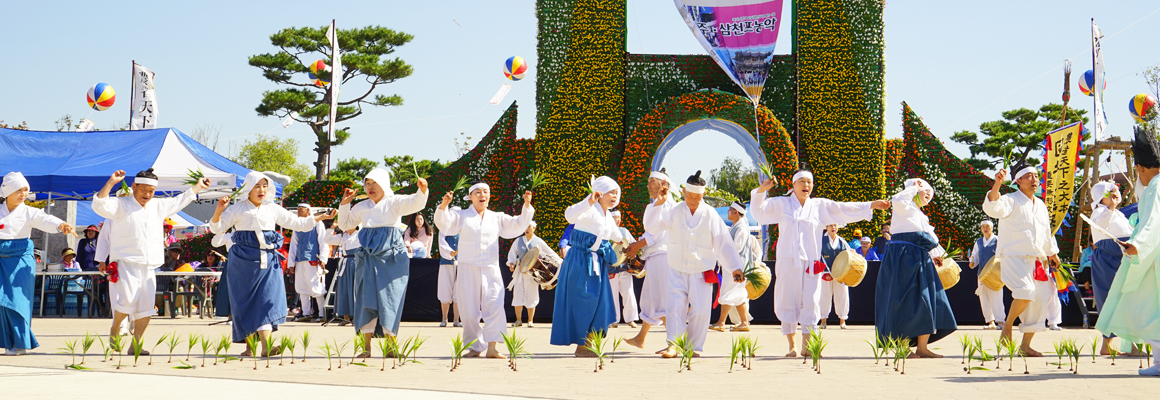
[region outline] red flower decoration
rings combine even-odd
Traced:
[[[825,273],[822,277],[823,280],[828,282],[833,280],[833,278],[831,274],[829,273]]]
[[[5,225],[4,224],[0,224],[0,229],[4,229]]]

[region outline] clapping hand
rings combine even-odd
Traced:
[[[342,205],[349,204],[353,200],[357,193],[353,188],[346,188],[343,192],[341,203]]]

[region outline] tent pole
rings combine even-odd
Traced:
[[[48,242],[49,232],[43,232],[44,236],[43,235],[42,261],[47,268],[48,260]],[[51,214],[52,203],[52,199],[51,192],[49,192],[48,197],[45,208],[46,213]]]

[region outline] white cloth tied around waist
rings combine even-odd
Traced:
[[[255,230],[254,233],[259,244],[259,248],[263,250],[271,250],[271,251],[275,249],[274,245],[266,242],[264,235],[264,231],[259,230]],[[268,268],[267,256],[260,256],[260,269],[264,269]]]

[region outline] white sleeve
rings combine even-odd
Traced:
[[[230,228],[234,226],[242,214],[240,210],[239,203],[237,203],[226,208],[222,213],[218,222],[212,222],[212,217],[208,227],[212,233],[219,234],[225,233]]]
[[[99,262],[106,262],[106,261],[110,255],[110,239],[112,223],[110,219],[106,219],[103,227],[106,232],[98,235],[95,253],[95,259]]]
[[[508,253],[507,258],[507,265],[509,266],[513,265],[518,262],[517,258],[518,248],[516,245],[519,239],[517,238],[512,244]]]
[[[651,202],[646,208],[643,220],[644,227],[647,232],[654,235],[660,235],[669,228],[672,210],[676,207],[670,198],[663,204],[658,206]]]
[[[359,225],[360,222],[353,216],[352,209],[352,205],[350,203],[341,205],[340,206],[336,217],[339,228],[344,231],[350,230]]]
[[[1000,195],[999,199],[995,201],[991,201],[988,197],[984,197],[984,201],[982,207],[983,211],[989,216],[993,218],[1000,219],[1006,218],[1013,212],[1014,201],[1009,195]]]
[[[973,246],[970,254],[969,261],[971,263],[978,267],[979,259],[978,253],[979,251],[978,242],[976,242]]]
[[[416,213],[422,210],[426,205],[428,198],[428,193],[419,192],[418,193],[406,195],[393,195],[388,199],[391,208],[395,210],[398,215],[407,215]]]
[[[766,193],[757,191],[755,188],[751,193],[750,211],[755,221],[762,225],[779,224],[778,217],[782,212],[783,201],[779,201],[781,197],[768,198]]]
[[[596,204],[590,204],[586,198],[577,203],[566,208],[564,214],[568,223],[573,224],[578,223],[585,213],[592,209]]]
[[[441,257],[450,260],[450,253],[455,250],[446,242],[446,236],[441,233],[438,233],[439,251]]]
[[[514,217],[501,213],[496,216],[499,224],[499,236],[505,238],[510,239],[515,238],[525,233],[533,220],[534,212],[534,208],[529,205],[522,208],[522,213]]]
[[[104,198],[94,198],[91,202],[91,206],[94,212],[100,216],[107,219],[117,220],[120,217],[119,212],[120,210],[118,197],[108,196]]]
[[[834,224],[848,224],[860,221],[868,220],[873,217],[873,212],[870,202],[838,202],[827,199],[816,199],[821,201],[821,205],[818,211],[819,218],[822,226]]]
[[[41,209],[29,207],[31,208],[33,215],[29,222],[35,228],[48,233],[55,233],[59,232],[59,226],[66,222],[45,212]]]
[[[741,259],[738,248],[733,237],[729,235],[729,230],[720,217],[716,215],[709,215],[712,220],[711,230],[714,254],[725,274],[731,274],[735,270],[743,269],[745,266],[745,261]],[[723,277],[723,279],[732,279],[731,277],[727,278]]]
[[[327,246],[328,236],[327,230],[324,223],[319,220],[316,224],[316,232],[319,245],[318,248],[318,259],[324,264],[326,263],[329,255],[329,247]]]
[[[296,258],[298,239],[297,241],[298,232],[293,232],[290,241],[290,245],[288,250],[287,261],[287,266],[291,268],[295,266],[297,261]]]
[[[454,236],[459,234],[462,229],[463,218],[457,211],[448,209],[437,208],[435,212],[434,217],[437,228],[447,236]]]
[[[167,199],[155,199],[150,201],[159,201],[160,203],[158,209],[162,217],[167,218],[178,213],[197,198],[197,194],[192,191],[191,189],[185,191],[180,195],[176,197]]]
[[[277,225],[289,230],[297,232],[303,232],[308,231],[316,227],[317,222],[312,216],[298,217],[297,214],[285,209],[275,206],[275,218]]]
[[[328,232],[326,237],[325,244],[329,245],[338,246],[342,246],[343,242],[343,235],[340,233],[333,233],[333,229],[327,231]]]

